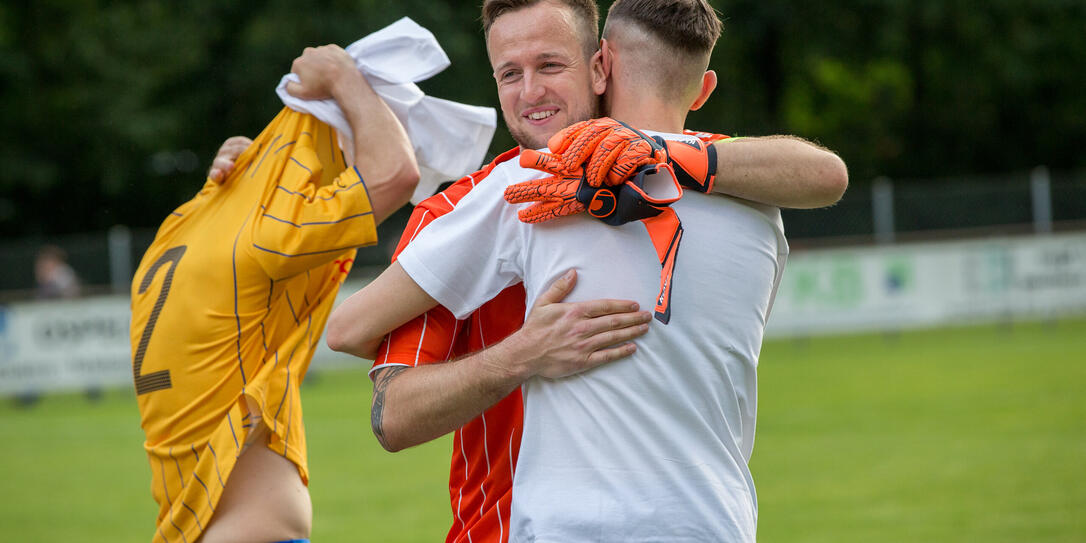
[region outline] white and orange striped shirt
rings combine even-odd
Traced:
[[[453,521],[446,542],[504,542],[508,540],[508,524],[511,502],[512,478],[519,450],[523,415],[521,395],[519,388],[455,432],[449,482]],[[525,292],[520,285],[515,285],[502,292],[466,319],[458,322],[447,309],[439,306],[394,331],[383,344],[371,372],[392,365],[416,366],[447,361],[485,348],[505,338],[523,324]],[[444,191],[420,203],[415,209],[396,250],[396,256],[433,220],[451,211],[462,198],[487,176],[494,166],[519,156],[519,148],[504,153],[482,169],[461,179]]]

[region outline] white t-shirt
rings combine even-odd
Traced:
[[[513,486],[510,541],[617,541],[754,541],[757,511],[755,489],[747,466],[753,447],[756,410],[756,367],[766,323],[788,252],[779,210],[731,198],[688,191],[673,206],[685,227],[673,275],[670,324],[653,321],[647,334],[635,341],[639,350],[630,357],[563,379],[534,378],[523,384],[524,430]],[[397,258],[402,267],[428,293],[461,319],[513,283],[524,281],[529,309],[541,292],[572,267],[578,270],[578,283],[566,302],[605,298],[632,299],[651,312],[660,284],[660,263],[642,222],[613,227],[582,214],[533,225],[520,222],[515,214],[523,205],[509,205],[502,199],[505,186],[544,175],[509,162],[499,166],[451,212],[430,224]],[[665,134],[671,140],[688,136]]]

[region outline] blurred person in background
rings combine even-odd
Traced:
[[[34,273],[36,285],[35,298],[41,300],[47,300],[70,299],[79,297],[81,292],[81,283],[77,274],[67,261],[67,253],[59,247],[54,245],[43,245],[36,254],[34,265]],[[37,390],[25,390],[15,394],[15,402],[17,406],[26,407],[36,404],[41,398],[41,393]],[[100,389],[95,386],[84,391],[88,398],[93,400],[100,398]]]
[[[36,296],[40,299],[52,299],[75,298],[80,295],[81,287],[79,278],[73,268],[68,264],[66,251],[54,245],[46,245],[39,250],[36,257],[34,271],[37,285]]]

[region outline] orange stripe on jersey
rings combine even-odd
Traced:
[[[460,323],[445,307],[438,306],[393,331],[384,341],[371,371],[387,365],[404,365],[411,366],[448,360],[455,350],[455,339],[459,333]]]
[[[642,220],[653,244],[662,267],[659,293],[656,300],[654,315],[656,319],[665,324],[669,322],[671,310],[670,304],[674,267],[679,246],[681,241],[683,230],[681,223],[674,209],[668,207],[659,215]]]

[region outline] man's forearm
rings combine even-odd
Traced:
[[[840,199],[848,185],[848,173],[844,162],[834,153],[802,139],[790,136],[769,136],[725,140],[714,144],[717,151],[717,175],[713,191],[779,207],[805,209],[823,207],[834,204]]]
[[[332,350],[370,359],[374,358],[383,336],[436,306],[437,302],[418,286],[397,261],[393,263],[386,270],[362,289],[350,296],[330,314],[326,328],[326,342]]]
[[[427,442],[460,428],[515,390],[526,377],[512,373],[503,359],[514,355],[500,343],[492,347],[453,361],[413,367],[401,366],[390,366],[379,369],[375,374],[373,400],[371,410],[371,423],[374,434],[385,449],[395,451]]]
[[[535,376],[558,378],[588,370],[630,355],[637,349],[631,341],[647,332],[651,315],[631,301],[607,299],[567,303],[560,302],[576,284],[576,274],[571,270],[540,295],[521,328],[500,342],[486,349],[452,362],[402,369],[395,367],[382,368],[376,373],[371,419],[374,433],[386,449],[395,451],[433,439],[462,426],[506,396],[525,381]]]
[[[365,181],[377,223],[381,222],[408,201],[419,178],[419,173],[411,144],[402,126],[388,107],[362,78],[361,74],[356,71],[338,79],[333,91],[333,95],[351,127],[353,135],[352,164],[358,168]]]

